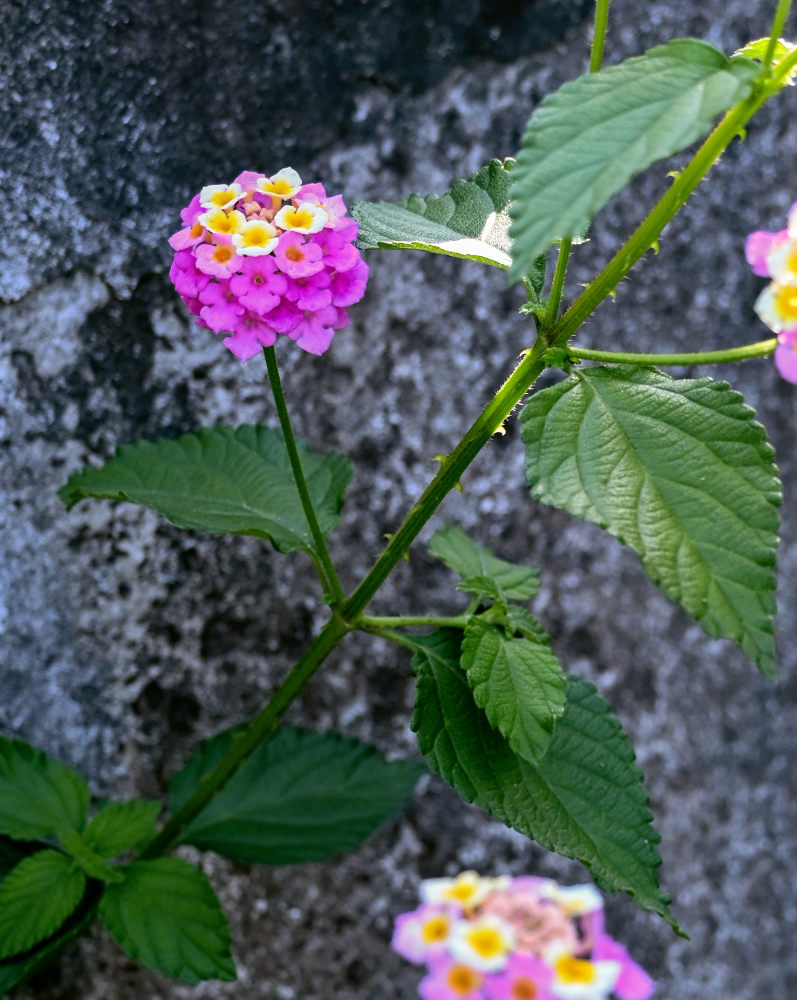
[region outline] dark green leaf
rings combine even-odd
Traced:
[[[513,257],[509,280],[520,280],[540,254],[558,239],[583,232],[600,208],[637,173],[660,158],[672,155],[707,134],[717,116],[748,96],[760,68],[742,56],[729,61],[720,51],[703,42],[683,38],[649,50],[645,54],[565,84],[544,100],[530,119],[511,179]]]
[[[502,602],[526,600],[538,592],[540,581],[539,571],[535,568],[516,565],[494,556],[490,549],[473,542],[460,528],[446,524],[433,535],[428,544],[429,553],[443,562],[464,579],[457,587],[478,596]]]
[[[350,213],[359,223],[358,247],[365,250],[379,248],[414,249],[445,254],[503,267],[510,265],[508,235],[509,217],[507,213],[509,178],[508,164],[495,160],[466,180],[460,180],[443,196],[413,194],[408,199],[396,203],[382,202],[357,202]]]
[[[284,864],[317,861],[358,846],[376,827],[403,808],[420,774],[425,770],[422,765],[401,761],[387,762],[372,747],[333,733],[323,734],[283,727],[251,756],[220,793],[191,824],[182,840],[200,848],[211,850],[242,863]],[[203,744],[170,785],[170,807],[175,812],[192,793],[203,775],[212,769],[233,743],[234,731],[227,730]]]
[[[89,467],[74,475],[58,493],[68,508],[87,497],[133,501],[158,511],[179,527],[215,533],[243,534],[269,539],[280,552],[312,548],[312,539],[293,478],[283,438],[278,431],[262,426],[244,425],[235,429],[221,426],[184,435],[176,440],[162,439],[119,447],[116,457],[98,469]],[[302,441],[298,443],[307,484],[323,533],[328,534],[338,521],[344,493],[352,477],[352,465],[346,457],[333,453],[324,455],[310,451]]]
[[[81,831],[85,823],[90,794],[87,784],[79,774],[49,758],[43,752],[23,742],[0,737],[0,832],[19,841],[54,836],[65,826]]]
[[[20,842],[0,835],[0,883],[7,874],[21,861],[36,851],[48,846],[31,842]]]
[[[765,432],[739,393],[712,379],[676,380],[653,369],[596,367],[578,372],[566,380],[531,397],[521,414],[528,480],[534,497],[601,525],[637,552],[650,578],[699,621],[709,634],[734,639],[768,676],[774,674],[773,614],[780,482]]]
[[[204,874],[193,866],[178,858],[160,858],[154,860],[136,861],[127,868],[122,882],[109,885],[101,898],[99,910],[100,918],[125,952],[147,968],[192,984],[208,979],[235,980],[236,972],[230,949],[231,939],[227,923],[219,902]]]
[[[42,850],[22,860],[0,883],[0,960],[27,950],[56,931],[80,903],[86,884],[85,876],[72,859],[55,850]]]
[[[130,800],[109,805],[94,817],[87,827],[84,836],[84,841],[90,849],[103,858],[113,858],[125,849],[136,847],[153,836],[156,831],[155,822],[161,810],[160,802],[144,800]]]
[[[430,766],[464,797],[551,850],[584,863],[600,886],[610,891],[622,890],[675,925],[667,905],[670,899],[660,891],[656,872],[661,860],[655,847],[660,837],[652,826],[648,800],[631,746],[606,703],[586,681],[569,678],[566,713],[559,719],[546,756],[537,767],[516,755],[476,705],[460,664],[460,632],[440,630],[414,641],[422,648],[415,657],[418,687],[412,726]]]
[[[539,763],[548,749],[555,723],[565,710],[567,681],[558,660],[549,647],[523,638],[507,638],[502,630],[477,618],[472,618],[465,629],[461,657],[461,666],[466,672],[476,705],[483,709],[490,724],[503,735],[514,752],[532,763]]]

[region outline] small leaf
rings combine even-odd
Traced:
[[[513,564],[497,557],[489,549],[474,542],[460,528],[446,524],[433,535],[428,544],[428,553],[439,559],[463,578],[457,588],[479,596],[502,602],[526,600],[538,592],[540,582],[539,569]]]
[[[583,232],[597,212],[640,171],[657,160],[674,154],[708,133],[716,117],[747,96],[760,69],[742,56],[729,61],[718,49],[698,40],[678,39],[606,69],[569,82],[546,98],[530,119],[511,179],[513,259],[509,280],[520,280],[540,254],[558,239]]]
[[[312,537],[293,478],[282,435],[277,431],[260,425],[245,425],[235,428],[220,426],[170,440],[142,441],[119,448],[116,456],[99,469],[88,467],[71,477],[58,494],[69,509],[82,499],[90,497],[133,501],[158,511],[178,527],[214,533],[237,533],[268,539],[281,552],[312,548]],[[352,477],[352,465],[345,456],[333,453],[324,455],[310,451],[305,443],[298,443],[307,485],[323,532],[328,534],[338,522],[345,491]]]
[[[518,605],[512,604],[505,606],[504,619],[501,623],[510,636],[515,633],[520,634],[530,641],[546,645],[551,645],[551,639],[541,624],[524,608]]]
[[[547,751],[556,721],[565,710],[567,681],[558,660],[548,646],[530,642],[523,638],[507,638],[501,630],[477,618],[472,618],[465,629],[461,657],[461,666],[466,672],[476,705],[483,709],[490,724],[504,736],[515,753],[533,763],[539,763]]]
[[[156,829],[155,823],[162,807],[160,802],[144,800],[130,800],[109,805],[94,817],[86,828],[83,839],[89,848],[102,858],[113,858],[125,849],[137,847],[155,835]]]
[[[100,918],[124,951],[147,968],[192,984],[208,979],[235,980],[236,972],[230,949],[231,939],[227,923],[219,902],[205,875],[189,863],[177,858],[161,858],[153,860],[136,861],[124,870],[125,880],[108,886],[100,901]]]
[[[566,710],[558,722],[546,755],[537,767],[516,755],[475,703],[460,664],[460,632],[439,629],[429,636],[413,638],[420,648],[413,661],[419,680],[412,727],[418,736],[419,746],[432,768],[464,797],[550,850],[580,861],[590,870],[597,883],[609,891],[622,890],[678,928],[668,908],[669,898],[658,888],[657,869],[661,862],[655,846],[660,837],[652,825],[648,801],[630,744],[606,703],[589,684],[576,678],[569,678]]]
[[[652,368],[592,367],[578,372],[559,384],[532,396],[521,414],[527,474],[533,497],[603,526],[638,554],[646,572],[674,602],[681,604],[711,635],[734,639],[768,676],[774,676],[773,614],[780,482],[765,431],[739,393],[709,378],[676,380]]]
[[[43,752],[21,741],[0,738],[0,833],[19,840],[27,840],[54,836],[65,826],[81,831],[85,823],[90,795],[89,787],[80,775],[51,759]]]
[[[80,903],[86,884],[85,876],[68,856],[53,850],[43,850],[24,859],[0,882],[0,959],[4,959],[29,949],[55,932]]]
[[[283,727],[251,757],[187,829],[182,841],[242,863],[286,864],[323,860],[332,855],[356,848],[376,827],[403,808],[424,766],[403,761],[386,762],[372,747],[334,733],[323,734]],[[204,774],[210,771],[232,745],[236,731],[228,730],[201,745],[182,772],[170,784],[170,808],[175,812],[195,789]]]
[[[510,263],[508,234],[509,218],[507,211],[510,162],[493,161],[466,180],[460,180],[443,196],[413,194],[408,199],[396,203],[382,202],[357,202],[350,213],[359,223],[358,247],[365,250],[378,248],[413,249],[445,254],[506,268]]]

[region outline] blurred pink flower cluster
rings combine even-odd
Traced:
[[[749,235],[746,242],[746,257],[755,274],[770,277],[772,282],[760,293],[754,307],[760,319],[778,335],[778,345],[775,351],[775,361],[780,374],[790,382],[797,383],[797,202],[788,213],[787,228],[776,232],[756,231]]]
[[[421,883],[422,904],[414,911],[397,916],[391,947],[407,960],[427,966],[428,973],[418,987],[424,1000],[648,1000],[654,989],[653,981],[620,944],[605,933],[602,898],[591,885],[563,887],[551,880],[534,877],[484,878],[469,870],[452,879],[432,879]]]
[[[180,214],[184,225],[168,242],[176,252],[169,276],[199,324],[215,332],[228,334],[223,343],[243,362],[255,355],[263,346],[273,346],[279,333],[292,339],[304,350],[319,355],[329,347],[335,331],[349,324],[346,308],[362,299],[369,271],[354,243],[358,226],[348,215],[341,195],[328,196],[320,183],[303,184],[296,170],[285,168],[269,177],[252,171],[242,172],[231,185],[207,185]]]

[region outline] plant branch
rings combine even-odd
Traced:
[[[766,51],[763,60],[764,67],[770,68],[777,43],[782,34],[790,8],[792,0],[779,0],[773,20]]]
[[[325,572],[319,574],[325,588],[329,589],[335,604],[341,604],[346,597],[328,551],[325,537],[320,527],[304,475],[300,458],[293,433],[281,383],[275,350],[272,346],[263,348],[270,382],[294,478],[303,508],[313,539],[315,552]],[[313,559],[314,563],[318,569],[318,563]]]
[[[733,348],[703,352],[649,354],[593,350],[570,344],[566,349],[569,358],[636,365],[693,365],[739,361],[750,358],[767,356],[773,353],[778,343],[777,337],[768,340]]]

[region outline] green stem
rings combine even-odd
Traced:
[[[565,237],[561,241],[547,309],[541,328],[543,334],[555,324],[558,315],[572,244],[571,237]],[[597,0],[589,67],[589,73],[598,73],[602,64],[609,11],[610,0]]]
[[[790,8],[792,0],[779,0],[774,17],[766,51],[763,60],[763,65],[770,68],[777,43],[781,36]]]
[[[598,72],[602,64],[609,11],[610,0],[597,0],[593,33],[593,37],[589,69],[590,73]]]
[[[326,624],[302,658],[298,661],[261,711],[248,727],[237,734],[231,748],[214,769],[204,775],[191,797],[175,812],[158,834],[142,852],[141,858],[152,858],[167,853],[177,845],[193,819],[204,809],[248,758],[276,729],[285,711],[301,694],[309,680],[321,664],[352,628],[336,616]]]
[[[329,588],[335,604],[341,604],[346,597],[328,551],[325,537],[320,527],[304,475],[300,458],[293,433],[281,383],[275,350],[272,346],[264,348],[264,352],[269,378],[294,478],[307,521],[313,538],[315,551],[324,572],[319,574],[325,587]],[[313,559],[314,563],[318,569],[318,563]]]
[[[766,356],[772,353],[778,345],[777,337],[768,340],[729,349],[701,352],[657,354],[633,353],[595,350],[583,348],[573,344],[565,348],[570,358],[636,365],[693,365],[739,361],[750,358]]]
[[[370,616],[362,615],[358,620],[358,627],[367,630],[372,628],[419,627],[427,626],[463,628],[468,624],[468,615],[449,616]]]

